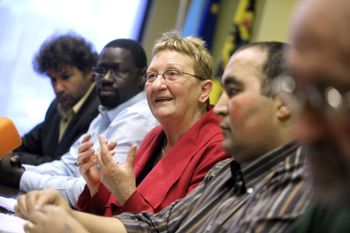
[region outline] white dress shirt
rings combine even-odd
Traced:
[[[99,107],[100,113],[91,123],[87,132],[91,135],[90,139],[94,144],[95,151],[99,147],[98,135],[104,136],[108,141],[112,140],[117,141],[118,145],[115,149],[116,152],[115,159],[122,163],[126,161],[127,155],[131,145],[136,144],[139,146],[144,137],[151,129],[155,127],[158,123],[152,114],[145,98],[145,93],[141,92],[124,103],[111,110],[107,111],[103,106]],[[34,190],[49,188],[54,188],[58,190],[69,203],[71,206],[75,207],[79,196],[85,185],[85,181],[79,172],[79,168],[75,166],[78,148],[82,139],[83,135],[71,146],[69,151],[62,156],[60,160],[45,163],[38,166],[28,165],[24,165],[25,169],[20,181],[20,190],[26,192]]]

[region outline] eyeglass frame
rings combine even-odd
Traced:
[[[102,67],[96,68],[98,67],[93,67],[93,76],[95,81],[98,80],[102,80],[110,71],[114,78],[115,79],[123,79],[127,78],[130,73],[133,73],[133,71],[121,71],[118,67],[118,69],[112,67],[104,68],[106,67]],[[105,69],[106,71],[106,73],[100,73],[96,71],[98,69]]]
[[[197,75],[192,74],[182,71],[180,71],[176,69],[169,69],[162,73],[154,72],[146,72],[145,77],[146,83],[154,83],[160,74],[162,76],[163,80],[167,83],[172,83],[177,81],[178,79],[178,78],[174,80],[169,80],[166,76],[167,73],[172,72],[178,72],[178,74],[174,75],[180,77],[184,75],[188,75],[196,78],[200,80],[205,80],[205,79]],[[149,81],[151,80],[147,78],[149,74],[154,74],[156,75],[154,79],[155,80]]]
[[[314,85],[309,85],[305,87],[301,90],[297,88],[297,82],[293,77],[289,76],[280,76],[273,81],[272,88],[275,93],[279,93],[291,95],[297,101],[300,106],[308,105],[308,106],[321,111],[324,111],[327,115],[332,117],[340,115],[347,112],[350,113],[350,90],[340,91],[336,88],[332,86],[327,86],[321,90]]]

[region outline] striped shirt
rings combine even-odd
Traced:
[[[311,196],[305,189],[306,167],[306,158],[300,147],[291,143],[272,151],[254,160],[241,165],[231,159],[221,161],[212,168],[202,183],[186,197],[173,203],[158,214],[143,213],[137,214],[126,213],[117,216],[124,224],[128,232],[230,232],[285,232],[287,227],[299,216],[303,213],[309,203]]]

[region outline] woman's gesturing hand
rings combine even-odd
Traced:
[[[79,170],[81,174],[85,180],[89,189],[91,197],[92,196],[94,196],[98,191],[99,186],[101,181],[99,172],[96,166],[97,165],[96,160],[96,156],[95,152],[93,148],[93,144],[90,140],[90,135],[86,134],[83,138],[82,142],[78,148],[78,156],[77,163],[79,167]],[[116,142],[112,142],[107,145],[107,147],[112,157],[114,153],[113,150],[116,146]]]
[[[101,180],[106,187],[117,199],[122,206],[126,201],[136,190],[136,181],[134,172],[133,167],[137,148],[136,145],[132,145],[129,151],[126,163],[122,164],[112,159],[112,155],[109,146],[104,138],[100,136],[99,138],[100,146],[100,151],[97,155],[97,162],[100,167],[101,176]]]

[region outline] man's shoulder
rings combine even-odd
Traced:
[[[159,124],[151,112],[146,99],[145,98],[141,98],[130,105],[124,108],[113,118],[112,125],[128,122],[129,127],[131,125],[134,127],[138,127],[143,126],[146,128],[150,129],[158,125]]]
[[[46,112],[46,116],[50,114],[58,114],[57,108],[58,102],[58,101],[57,98],[53,99],[51,103],[50,103],[48,108]]]
[[[290,233],[299,232],[350,232],[350,209],[346,207],[342,208],[335,208],[331,206],[326,206],[315,201],[313,201],[303,215],[293,224],[291,228]]]
[[[221,161],[215,164],[208,172],[205,179],[207,181],[211,180],[214,178],[218,177],[225,176],[228,171],[230,172],[230,167],[231,163],[233,160],[232,158],[228,158],[226,159]]]
[[[133,104],[128,107],[129,110],[132,111],[146,111],[144,110],[150,111],[148,103],[146,98],[142,98],[140,99]]]
[[[140,118],[151,120],[149,119],[154,119],[154,118],[153,114],[152,114],[147,101],[145,98],[144,98],[137,101],[133,104],[129,106],[124,110],[122,114],[127,117],[138,117],[136,118],[142,117]]]
[[[89,110],[94,112],[96,116],[98,113],[98,107],[100,104],[100,100],[99,98],[96,90],[92,90],[88,97],[85,100],[81,107],[78,111],[78,113],[83,112]]]

